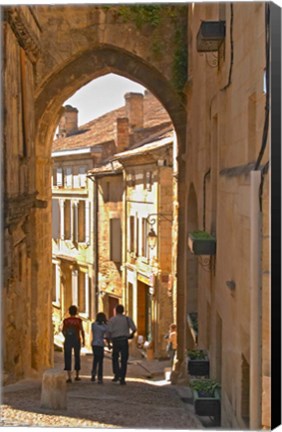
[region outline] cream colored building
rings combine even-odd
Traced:
[[[173,322],[172,263],[172,245],[176,240],[173,236],[172,226],[174,217],[173,192],[173,177],[176,173],[176,168],[174,164],[175,137],[173,129],[170,127],[158,132],[154,137],[148,137],[145,143],[136,145],[131,149],[115,155],[114,159],[119,161],[123,165],[125,186],[124,201],[124,229],[123,272],[124,289],[123,296],[127,311],[133,318],[137,326],[139,346],[151,347],[150,354],[157,358],[166,357],[164,336],[168,333],[169,325]]]
[[[190,252],[187,242],[185,262],[186,313],[198,313],[198,346],[208,350],[212,377],[221,383],[222,427],[244,429],[270,425],[270,258],[269,254],[270,240],[269,209],[270,183],[269,159],[270,155],[269,128],[264,129],[267,119],[267,83],[270,65],[265,49],[269,44],[268,35],[269,27],[265,19],[269,6],[265,3],[215,3],[189,5],[187,108],[187,120],[188,130],[185,162],[186,166],[185,241],[190,233],[196,230],[204,230],[216,237],[216,253],[212,255],[196,255]],[[193,342],[188,324],[186,337],[188,346],[192,346]]]

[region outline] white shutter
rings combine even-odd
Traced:
[[[89,315],[89,276],[87,272],[85,275],[85,313],[88,317]]]
[[[79,170],[80,186],[81,188],[85,188],[86,186],[86,168],[84,167],[80,167]]]
[[[56,271],[55,269],[56,273],[55,279],[56,283],[56,303],[59,304],[60,304],[61,298],[61,293],[60,280],[61,282],[60,268],[58,264],[55,265]]]
[[[63,240],[64,240],[64,199],[60,199],[59,201],[60,207],[60,239]]]
[[[67,167],[65,170],[66,174],[66,179],[65,186],[69,188],[73,187],[72,186],[72,169],[71,167]]]
[[[57,168],[57,186],[63,186],[63,172],[62,168]]]
[[[86,201],[85,204],[85,242],[88,244],[90,244],[90,214],[91,203],[88,201]]]
[[[80,186],[80,179],[78,174],[76,175],[74,175],[73,178],[73,187],[75,188],[79,188]]]
[[[78,272],[77,270],[73,270],[72,273],[72,303],[73,305],[77,305],[78,303]]]

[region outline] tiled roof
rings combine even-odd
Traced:
[[[91,121],[79,127],[76,133],[70,136],[56,139],[53,143],[52,152],[67,149],[76,149],[84,147],[89,147],[116,140],[116,119],[122,117],[126,116],[125,106],[123,106]],[[144,128],[135,131],[136,139],[139,141],[149,137],[152,132],[154,132],[164,123],[170,124],[171,120],[164,108],[160,103],[151,93],[147,92],[144,97]]]

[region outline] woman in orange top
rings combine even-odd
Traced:
[[[68,376],[67,383],[72,383],[71,376],[72,348],[74,349],[75,361],[74,367],[76,374],[75,380],[80,380],[79,376],[80,366],[80,356],[81,342],[80,333],[82,337],[82,346],[86,345],[85,344],[85,335],[83,327],[81,318],[76,316],[78,312],[78,310],[76,306],[73,305],[69,307],[69,311],[70,317],[64,319],[62,332],[65,337],[64,346],[64,354],[65,366],[64,370],[67,370]]]

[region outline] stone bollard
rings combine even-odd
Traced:
[[[67,409],[66,384],[66,377],[65,372],[59,369],[52,368],[47,370],[43,373],[41,395],[41,407],[45,408],[54,409]]]

